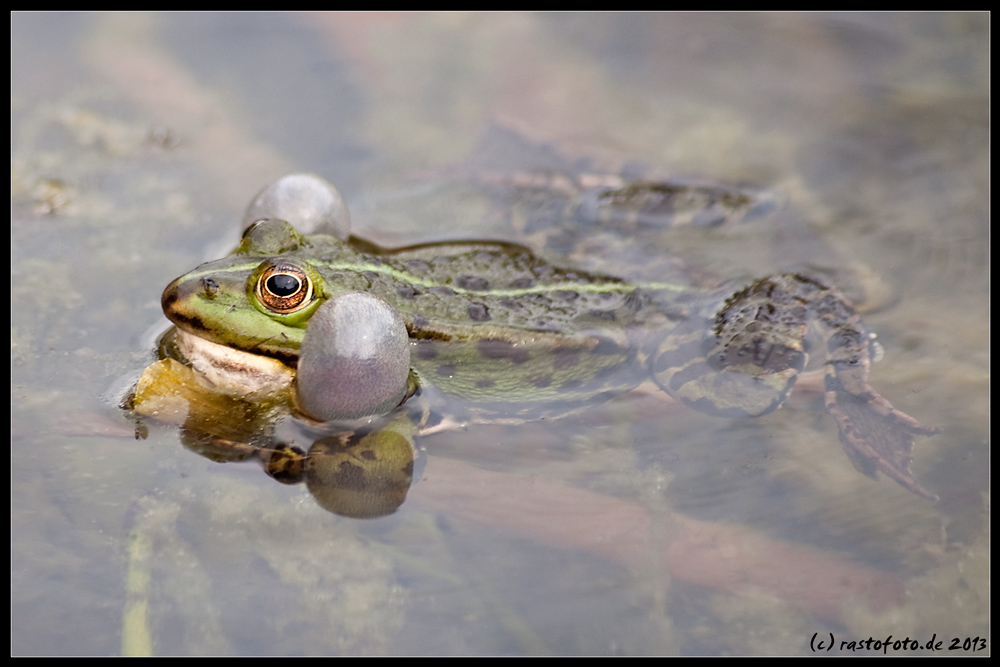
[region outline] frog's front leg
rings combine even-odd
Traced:
[[[919,496],[936,498],[921,487],[909,471],[914,437],[937,432],[894,408],[868,384],[873,342],[854,308],[839,291],[811,278],[796,274],[782,274],[762,279],[731,296],[710,323],[693,317],[680,324],[650,358],[650,371],[660,387],[685,404],[707,414],[730,417],[763,415],[781,406],[806,362],[805,336],[811,324],[817,331],[826,348],[826,407],[837,423],[843,448],[857,470],[873,478],[879,470]]]

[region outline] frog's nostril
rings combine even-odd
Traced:
[[[204,297],[211,298],[215,296],[219,289],[219,285],[212,277],[204,277],[201,281],[202,292]]]

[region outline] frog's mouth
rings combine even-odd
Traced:
[[[272,392],[286,387],[292,383],[296,372],[294,368],[272,357],[251,353],[217,343],[190,333],[177,325],[174,337],[174,343],[178,352],[198,371],[214,384],[232,393],[245,394],[261,392]]]
[[[237,304],[232,300],[215,299],[213,295],[220,289],[222,278],[204,279],[192,279],[190,274],[174,281],[166,287],[161,297],[161,306],[165,315],[175,326],[179,334],[183,333],[194,355],[218,360],[219,367],[253,367],[253,361],[238,361],[243,357],[262,359],[266,358],[294,369],[297,363],[297,350],[287,346],[267,344],[279,339],[266,337],[221,341],[213,334],[227,324]],[[229,278],[226,292],[235,293],[242,289],[242,282]],[[194,303],[201,304],[200,308],[193,307]]]

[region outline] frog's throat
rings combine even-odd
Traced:
[[[273,358],[247,352],[216,343],[189,333],[178,327],[176,330],[175,343],[180,354],[190,362],[192,366],[220,389],[229,393],[244,394],[269,393],[279,391],[290,386],[295,377],[295,369]]]

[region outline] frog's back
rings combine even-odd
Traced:
[[[580,403],[633,388],[644,378],[634,345],[635,335],[651,312],[652,304],[646,293],[635,286],[612,277],[557,267],[542,260],[521,245],[497,242],[474,242],[458,244],[426,244],[389,251],[365,243],[361,272],[369,291],[386,301],[401,314],[414,345],[413,365],[423,383],[472,402],[506,405],[502,410],[520,412],[522,408]],[[342,284],[343,279],[332,266],[327,269],[328,280]]]

